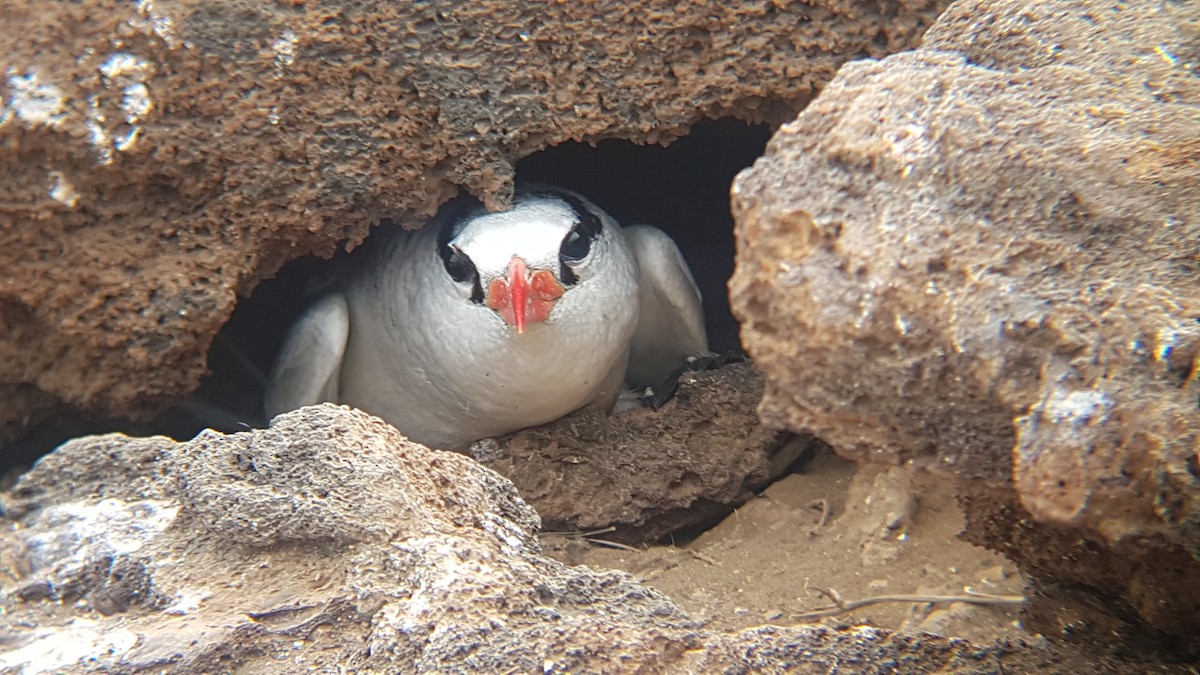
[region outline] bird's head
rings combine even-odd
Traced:
[[[438,250],[446,273],[471,301],[492,309],[520,335],[528,326],[546,321],[560,298],[577,286],[586,284],[601,272],[610,256],[616,223],[597,207],[578,195],[558,189],[519,191],[510,210],[491,214],[478,208],[448,219],[439,231]]]

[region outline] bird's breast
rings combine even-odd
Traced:
[[[534,325],[519,335],[509,326],[491,326],[477,334],[478,340],[468,340],[451,368],[457,371],[455,378],[456,394],[473,415],[509,420],[515,428],[545,422],[563,415],[589,402],[614,368],[622,365],[628,349],[628,336],[623,332],[594,327],[590,330],[572,330],[572,326],[556,322]]]

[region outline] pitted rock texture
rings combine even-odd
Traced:
[[[1054,548],[1064,557],[1050,566],[1040,551],[988,540],[1041,576],[1070,582],[1100,575],[1116,583],[1094,587],[1133,606],[1137,617],[1160,629],[1191,636],[1200,617],[1200,335],[1200,76],[1200,15],[1191,4],[963,2],[951,6],[916,51],[848,65],[813,104],[776,134],[765,157],[738,178],[733,189],[739,248],[731,295],[747,347],[768,380],[761,412],[768,423],[814,433],[854,460],[925,461],[991,484],[1014,486],[1022,508],[1009,513],[1017,530],[1024,519],[1062,526],[1075,537]],[[1070,552],[1085,548],[1103,569],[1077,570]],[[1161,576],[1161,562],[1183,558],[1183,567]]]
[[[709,523],[747,501],[788,467],[807,447],[810,437],[791,439],[762,425],[755,411],[762,392],[762,380],[749,363],[736,363],[715,370],[683,373],[676,395],[659,410],[643,407],[610,416],[595,410],[584,409],[552,423],[513,434],[492,447],[490,440],[477,445],[476,459],[514,482],[523,498],[537,510],[547,529],[554,531],[590,531],[613,526],[617,531],[604,537],[647,543],[685,527]]]
[[[902,636],[865,627],[837,630],[819,627],[764,628],[729,634],[704,631],[670,600],[624,573],[566,566],[540,555],[537,515],[505,480],[466,457],[412,445],[384,422],[360,412],[327,404],[279,416],[270,429],[225,436],[210,432],[189,443],[111,435],[74,440],[47,457],[1,498],[0,673],[398,672],[713,672],[727,670],[826,672],[837,664],[868,670],[903,668],[904,672],[1032,672],[1043,667],[1069,673],[1082,666],[1054,653],[1013,644],[990,649],[930,635]]]
[[[854,1],[776,3],[361,3],[338,0],[313,4],[89,0],[73,4],[15,0],[1,8],[0,86],[0,391],[11,403],[0,412],[0,438],[12,437],[60,401],[98,414],[148,416],[197,387],[213,337],[230,316],[237,299],[292,258],[357,244],[382,216],[414,226],[463,185],[493,207],[505,205],[512,192],[513,162],[535,151],[570,140],[627,139],[641,143],[667,142],[707,116],[780,121],[792,115],[850,57],[882,55],[914,45],[946,0]]]

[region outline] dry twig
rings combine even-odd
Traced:
[[[544,531],[539,534],[546,536],[560,536],[571,539],[578,539],[590,544],[627,551],[636,552],[640,550],[634,547],[621,543],[595,537],[595,535],[603,534],[613,532],[617,529],[614,525],[604,528],[585,532],[569,531]]]
[[[795,620],[803,621],[837,615],[871,605],[885,603],[952,603],[957,602],[971,604],[993,606],[1018,605],[1025,603],[1025,597],[1018,595],[998,595],[969,592],[962,595],[915,595],[907,594],[872,596],[858,600],[844,601],[833,589],[816,589],[820,594],[830,599],[835,605],[815,609],[795,615]]]
[[[829,501],[825,498],[821,498],[812,501],[805,505],[806,508],[821,507],[821,515],[817,524],[813,528],[809,530],[809,536],[814,536],[818,531],[826,526],[830,515]]]

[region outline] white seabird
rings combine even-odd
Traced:
[[[382,240],[351,255],[353,264],[332,290],[318,299],[291,328],[271,374],[264,406],[268,417],[306,405],[327,401],[354,406],[388,421],[411,439],[436,448],[463,449],[474,441],[550,421],[589,404],[611,411],[625,384],[636,388],[657,385],[691,356],[708,354],[700,294],[676,244],[660,230],[644,225],[621,228],[609,215],[580,195],[559,188],[538,187],[518,191],[510,210],[489,214],[477,202],[460,197],[421,230],[380,233]]]

